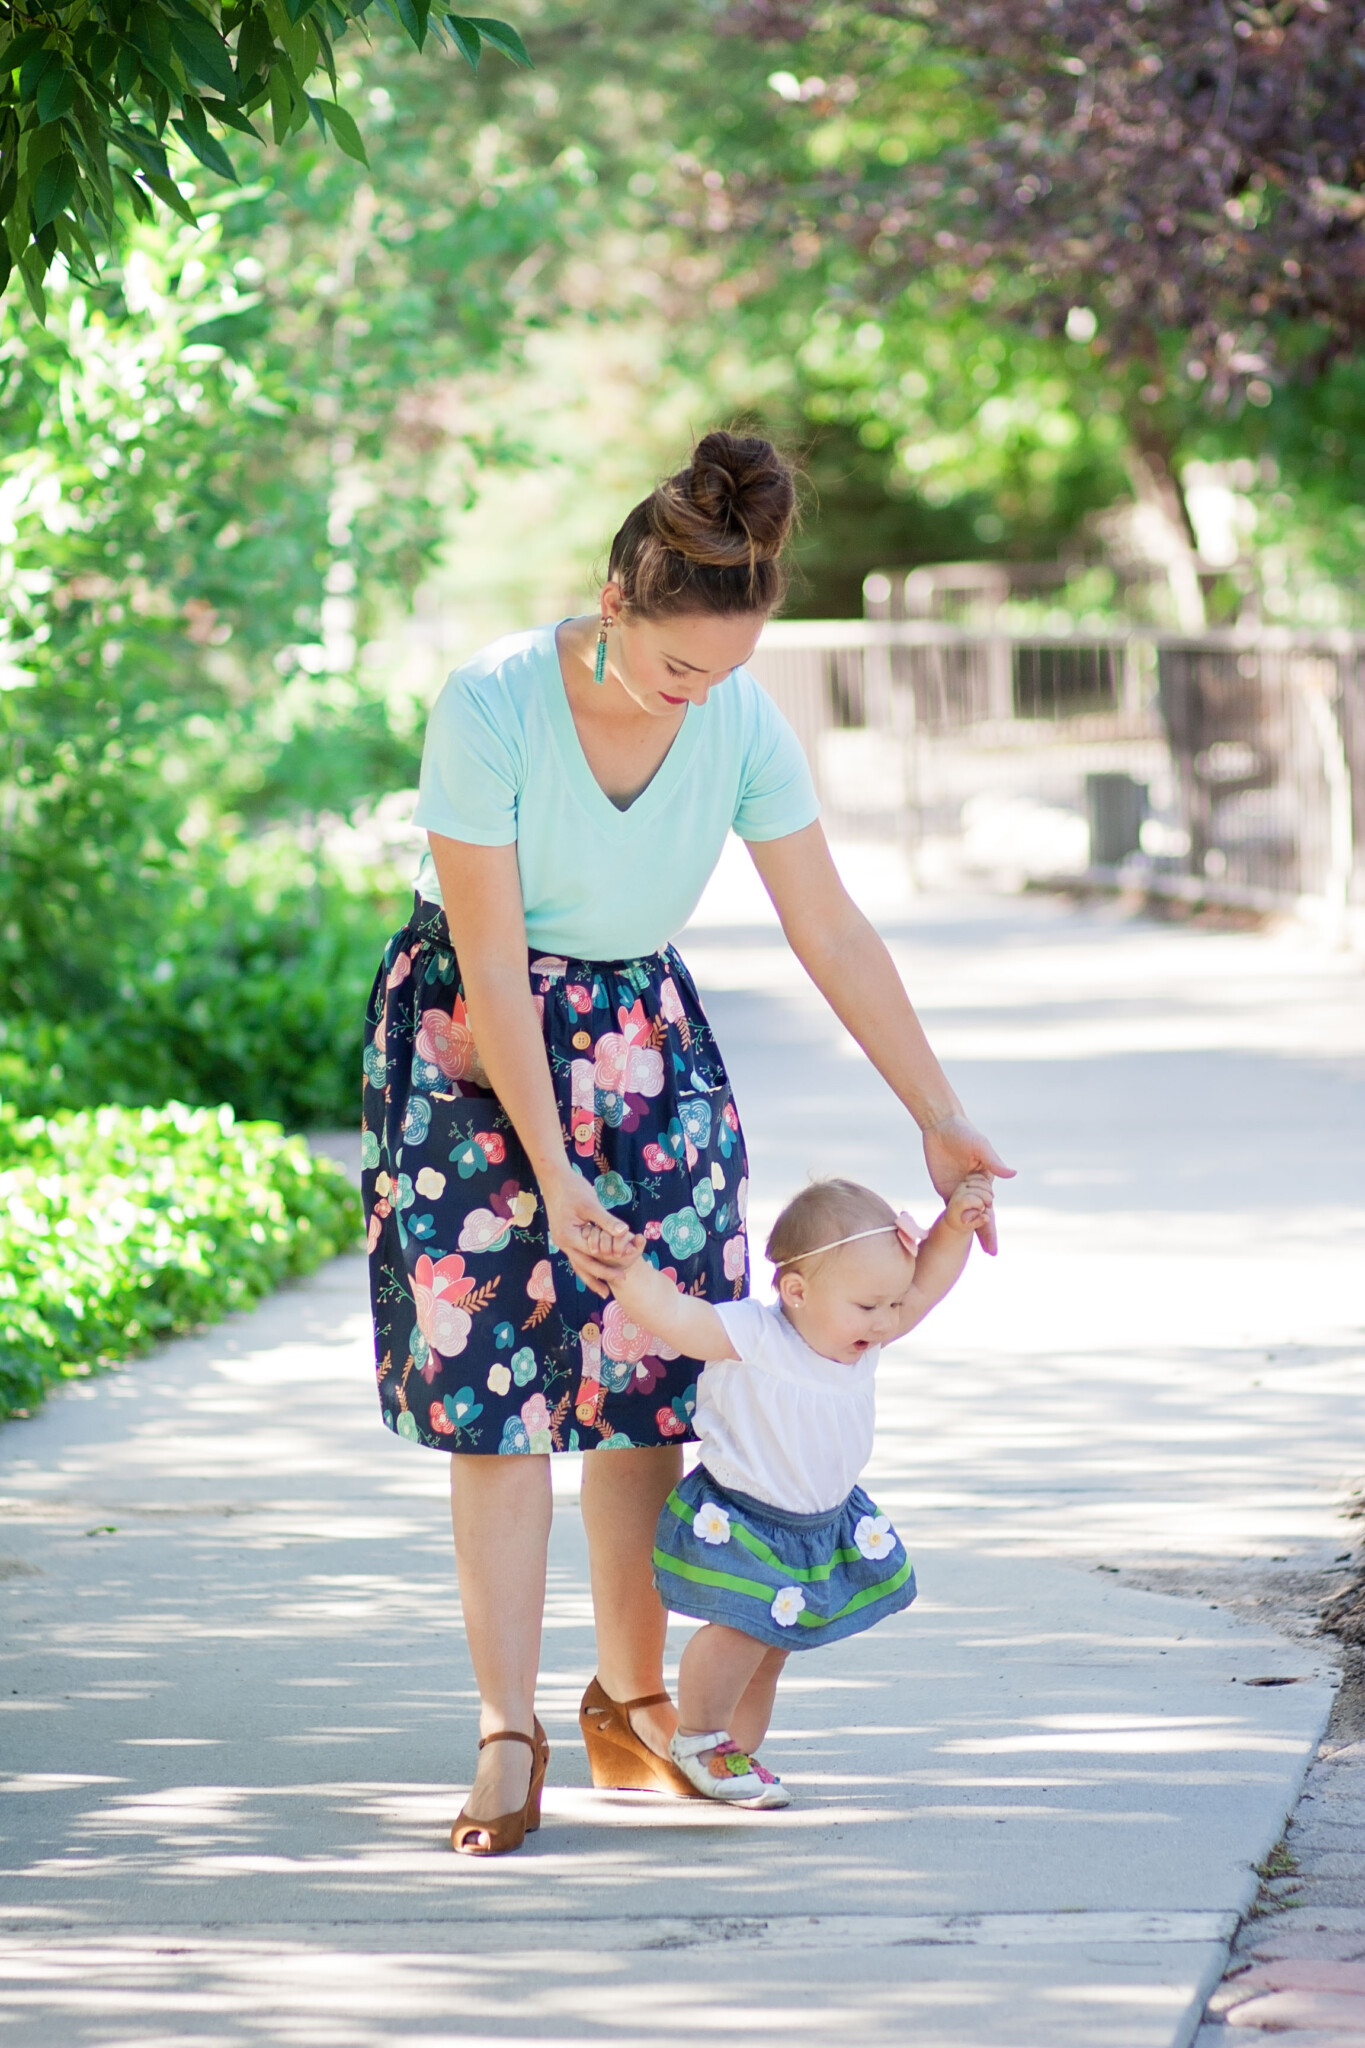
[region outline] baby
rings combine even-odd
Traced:
[[[916,1595],[913,1570],[895,1530],[857,1482],[873,1448],[876,1370],[882,1346],[905,1335],[951,1290],[964,1268],[974,1235],[993,1207],[990,1177],[973,1174],[959,1186],[927,1234],[872,1191],[844,1178],[811,1184],[780,1212],[765,1253],[776,1268],[777,1300],[770,1306],[751,1298],[715,1305],[680,1293],[633,1239],[634,1262],[613,1276],[613,1290],[628,1316],[679,1352],[708,1362],[698,1384],[694,1422],[702,1460],[672,1493],[660,1516],[654,1552],[655,1583],[668,1608],[705,1622],[683,1650],[678,1691],[680,1723],[670,1755],[698,1794],[751,1807],[786,1806],[790,1796],[755,1755],[769,1725],[778,1678],[790,1651],[840,1640],[909,1605]]]

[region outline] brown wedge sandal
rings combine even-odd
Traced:
[[[691,1799],[701,1796],[671,1759],[656,1755],[633,1729],[629,1719],[630,1711],[668,1702],[668,1693],[661,1692],[624,1702],[612,1701],[595,1677],[582,1698],[579,1719],[594,1788],[606,1789],[651,1790]]]
[[[536,1717],[533,1737],[516,1730],[497,1731],[479,1741],[479,1749],[498,1741],[515,1741],[525,1744],[532,1752],[532,1768],[526,1801],[523,1807],[489,1820],[475,1820],[462,1810],[451,1830],[451,1847],[458,1853],[473,1856],[492,1856],[511,1852],[521,1847],[527,1834],[539,1829],[541,1822],[541,1800],[550,1752],[548,1739],[542,1726]]]

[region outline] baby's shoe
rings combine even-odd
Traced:
[[[676,1732],[670,1742],[670,1757],[700,1795],[724,1803],[740,1804],[752,1809],[774,1809],[789,1806],[791,1797],[777,1778],[754,1757],[742,1753],[727,1731],[721,1730],[691,1736]]]

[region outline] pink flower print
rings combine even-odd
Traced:
[[[566,984],[565,994],[573,1009],[580,1015],[587,1015],[593,1009],[593,1000],[591,991],[581,984]]]
[[[571,1064],[570,1074],[571,1090],[571,1130],[576,1150],[581,1157],[592,1157],[596,1148],[595,1125],[595,1076],[593,1063],[585,1059],[576,1059]]]
[[[651,1333],[633,1320],[614,1298],[606,1306],[603,1318],[603,1350],[606,1357],[619,1362],[635,1363],[643,1359],[652,1346]]]
[[[474,1133],[474,1140],[483,1152],[489,1164],[494,1165],[504,1163],[506,1156],[506,1148],[504,1138],[500,1133],[486,1132]]]
[[[643,1233],[647,1239],[652,1241],[660,1238],[662,1234],[661,1225],[657,1220],[650,1219],[645,1222]]]
[[[670,1406],[663,1406],[656,1412],[656,1424],[661,1435],[666,1438],[684,1435],[687,1425]]]
[[[599,1092],[654,1097],[663,1091],[664,1071],[662,1054],[647,1045],[652,1026],[644,1014],[642,1002],[638,998],[631,1010],[618,1009],[619,1032],[605,1034],[596,1045],[595,1084]]]
[[[454,1433],[455,1425],[447,1415],[441,1402],[433,1401],[430,1405],[429,1415],[430,1425],[434,1432],[442,1435]]]
[[[400,986],[409,976],[412,964],[410,955],[405,951],[399,953],[386,980],[386,989],[392,990]]]
[[[468,1024],[466,1007],[462,997],[457,997],[452,1016],[436,1008],[422,1013],[414,1046],[420,1058],[434,1065],[449,1078],[457,1080],[469,1078],[479,1086],[488,1086],[488,1079]]]
[[[662,1014],[668,1023],[676,1025],[681,1024],[685,1017],[685,1010],[676,986],[671,977],[665,977],[660,986],[660,999]]]
[[[550,1413],[544,1392],[535,1392],[521,1407],[521,1418],[530,1434],[550,1430]]]
[[[656,1143],[650,1142],[643,1147],[643,1158],[650,1171],[655,1173],[672,1170],[676,1163],[673,1157],[667,1153]]]
[[[383,1056],[386,1052],[386,1036],[387,1014],[385,1010],[381,1015],[375,1031],[373,1043],[376,1051]]]
[[[602,1354],[601,1333],[597,1324],[588,1323],[580,1333],[580,1346],[583,1381],[595,1384],[600,1382]]]
[[[526,1292],[530,1298],[538,1302],[554,1303],[556,1297],[555,1282],[549,1259],[541,1259],[535,1266],[526,1284]]]
[[[436,1264],[424,1253],[418,1260],[413,1275],[413,1291],[418,1327],[432,1350],[445,1358],[457,1356],[465,1349],[473,1318],[458,1304],[475,1286],[474,1278],[465,1275],[464,1258],[457,1254],[446,1255]]]
[[[378,1244],[382,1231],[382,1220],[377,1210],[372,1214],[369,1221],[367,1236],[367,1251],[372,1253]]]
[[[726,1278],[732,1281],[743,1279],[746,1263],[744,1234],[742,1232],[726,1240],[723,1251],[723,1270]]]
[[[695,1168],[699,1155],[697,1149],[689,1135],[685,1140],[685,1152],[686,1162],[689,1169]]]
[[[739,1122],[737,1112],[733,1103],[727,1101],[722,1112],[723,1120],[732,1133],[738,1134],[739,1129]]]
[[[556,956],[541,956],[530,962],[530,972],[542,975],[550,982],[563,977],[567,967],[567,959]]]

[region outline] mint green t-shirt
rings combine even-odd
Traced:
[[[816,820],[819,808],[807,762],[793,730],[751,675],[740,668],[711,690],[704,706],[690,705],[672,747],[646,789],[623,811],[611,802],[592,775],[576,732],[559,665],[553,626],[503,637],[451,674],[432,710],[426,734],[416,824],[439,835],[482,846],[516,844],[529,945],[536,951],[578,959],[629,959],[657,950],[688,922],[732,829],[745,840],[764,841],[794,833]],[[429,851],[416,881],[424,900],[442,901]]]

